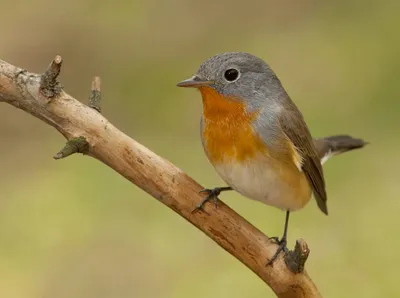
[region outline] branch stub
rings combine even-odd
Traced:
[[[71,139],[66,143],[66,144],[53,158],[57,160],[57,159],[61,159],[69,156],[75,153],[78,153],[87,154],[89,150],[89,144],[84,137],[79,137]]]
[[[62,89],[62,87],[57,78],[58,78],[59,74],[61,70],[62,60],[61,56],[57,55],[50,64],[45,72],[45,73],[42,74],[40,83],[40,87],[39,89],[41,94],[50,99],[52,99],[61,93]]]

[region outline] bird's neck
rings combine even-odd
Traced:
[[[244,104],[237,100],[223,97],[222,95],[210,88],[200,88],[203,99],[203,137],[205,149],[212,163],[219,163],[225,160],[240,161],[244,161],[265,150],[263,143],[259,136],[254,132],[252,123],[259,113],[255,112],[247,112]]]
[[[243,124],[248,123],[252,120],[253,116],[251,114],[247,113],[245,105],[237,99],[225,97],[213,89],[209,87],[201,87],[200,90],[202,96],[203,106],[203,114],[204,118],[210,121],[215,122],[222,122],[229,121],[243,123]]]

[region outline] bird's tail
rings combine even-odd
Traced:
[[[336,136],[331,136],[323,138],[314,139],[314,143],[322,163],[323,164],[331,157],[342,153],[356,149],[362,148],[369,143],[361,139],[354,138],[348,135],[334,135]]]

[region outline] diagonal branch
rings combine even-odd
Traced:
[[[56,156],[60,158],[78,152],[84,153],[104,163],[184,218],[202,231],[219,245],[249,268],[271,287],[278,297],[321,297],[311,279],[303,269],[308,253],[307,245],[301,245],[290,255],[286,263],[282,256],[271,266],[265,266],[267,260],[272,257],[277,247],[270,239],[222,202],[218,201],[219,207],[215,208],[213,204],[206,204],[204,212],[191,212],[203,198],[198,192],[204,188],[175,166],[132,139],[116,128],[100,113],[100,101],[92,100],[91,108],[81,103],[63,91],[57,80],[62,60],[58,55],[43,75],[33,74],[0,60],[0,102],[5,102],[25,111],[57,129],[68,141],[66,146]],[[91,98],[100,98],[100,80],[96,79],[93,84]]]

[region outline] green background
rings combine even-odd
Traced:
[[[302,111],[314,136],[348,133],[372,142],[367,148],[332,159],[325,165],[330,215],[326,218],[312,201],[303,211],[292,214],[288,246],[293,247],[296,238],[305,238],[311,249],[307,270],[325,297],[400,297],[398,267],[400,263],[399,217],[400,203],[400,128],[399,78],[400,68],[399,1],[316,1],[310,0],[262,1],[187,1],[181,0],[151,1],[5,1],[1,2],[0,58],[34,72],[42,72],[57,53],[64,58],[61,79],[66,91],[83,101],[87,101],[92,77],[98,75],[102,77],[103,113],[117,127],[158,154],[168,159],[205,186],[221,185],[221,181],[204,155],[199,137],[200,95],[196,91],[174,87],[177,82],[192,75],[203,60],[217,53],[227,51],[247,51],[265,59],[277,73],[288,92]],[[250,271],[187,222],[108,168],[95,160],[78,155],[56,162],[51,157],[65,144],[62,136],[44,123],[6,104],[0,104],[0,297],[15,298],[196,297],[274,297],[272,291]],[[231,193],[220,196],[225,202],[268,235],[281,235],[284,221],[283,212]]]

